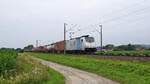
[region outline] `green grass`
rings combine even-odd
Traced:
[[[146,57],[150,56],[150,51],[146,50],[148,51],[144,50],[146,51],[105,51],[101,52],[101,51],[96,52],[96,54],[100,55],[113,56],[141,56]]]
[[[98,59],[91,57],[84,56],[66,55],[65,56],[60,54],[52,54],[34,53],[29,53],[30,55],[46,60],[58,63],[69,66],[77,68],[90,72],[95,73],[99,75],[103,76],[116,81],[121,83],[122,84],[150,84],[150,62],[146,62],[130,61],[124,61],[105,59]]]
[[[28,72],[32,71],[33,67],[41,68],[45,71],[42,71],[42,74],[44,72],[48,74],[43,74],[43,75],[47,75],[48,76],[46,80],[44,80],[46,79],[40,80],[43,78],[42,77],[42,76],[38,78],[41,78],[41,79],[37,79],[36,81],[41,80],[42,81],[40,82],[42,83],[35,83],[37,82],[33,83],[29,83],[32,84],[65,84],[65,79],[63,75],[56,71],[51,68],[45,66],[41,64],[37,61],[29,59],[31,57],[29,56],[25,56],[28,57],[26,60],[23,60],[27,62],[26,63],[22,63],[20,67],[24,68],[20,70],[22,71],[23,69],[24,72]],[[29,62],[26,61],[31,61],[32,63],[32,64]],[[23,53],[22,55],[24,55]],[[23,61],[22,59],[21,61]],[[38,76],[38,74],[36,75]]]
[[[51,77],[50,78],[47,82],[43,83],[46,84],[65,84],[65,79],[63,75],[58,72],[57,72],[54,70],[50,68],[49,69],[49,73]]]
[[[41,63],[37,61],[32,59],[28,54],[19,54],[19,56],[17,56],[15,63],[15,68],[12,68],[16,70],[15,71],[12,76],[9,72],[9,75],[8,72],[5,72],[5,74],[0,75],[0,84],[65,84],[65,81],[63,76],[58,72],[57,72],[54,70],[41,64]],[[9,55],[7,52],[5,55],[5,53],[4,52],[3,57],[8,56],[6,55],[7,53],[9,56],[10,52]],[[14,59],[9,59],[9,61],[13,60]],[[7,63],[6,61],[5,65]]]

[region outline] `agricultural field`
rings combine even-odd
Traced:
[[[9,50],[5,49],[7,50],[0,50],[0,84],[65,84],[64,77],[59,73],[55,71],[54,70],[40,64],[39,62],[32,59],[31,58],[31,57],[26,54],[19,54],[15,51],[13,50]]]
[[[7,76],[5,75],[10,75],[14,73],[17,66],[16,67],[17,60],[16,62],[17,58],[17,52],[13,51],[15,50],[10,50],[2,49],[4,50],[0,50],[0,75]]]
[[[97,59],[93,57],[89,57],[84,55],[83,56],[69,55],[57,54],[53,54],[35,53],[27,53],[30,54],[32,56],[40,58],[45,60],[54,62],[68,66],[69,66],[83,70],[97,74],[121,83],[122,84],[150,84],[150,62],[131,61],[121,61],[117,60],[103,59]]]
[[[150,57],[150,51],[146,50],[148,51],[144,50],[146,51],[101,51],[103,52],[99,51],[95,53],[99,55],[113,56],[137,56],[141,57],[139,56],[144,57]]]

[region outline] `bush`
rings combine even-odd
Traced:
[[[16,64],[17,52],[13,50],[5,49],[2,50],[1,48],[0,53],[0,77],[2,74],[5,78],[6,75],[6,77],[10,75],[15,72],[16,68]]]

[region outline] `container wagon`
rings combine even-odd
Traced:
[[[55,43],[54,44],[54,49],[56,53],[62,53],[64,50],[64,41],[60,41]]]

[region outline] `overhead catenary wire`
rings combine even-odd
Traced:
[[[132,24],[132,22],[137,22],[146,17],[145,16],[142,17],[141,18],[133,19],[127,22],[126,22],[127,24]],[[92,34],[92,33],[96,32],[97,29],[96,28],[98,27],[98,25],[91,25],[92,28],[94,28],[95,31],[92,30],[92,31],[90,31],[88,33]],[[115,27],[120,25],[119,24],[115,25]],[[147,11],[147,12],[150,12],[150,11]],[[111,27],[112,27],[112,26]],[[95,27],[95,28],[94,27]]]
[[[122,15],[118,17],[112,18],[108,20],[103,21],[102,23],[105,24],[119,20],[123,19],[132,15],[139,15],[137,13],[143,12],[147,11],[147,9],[150,9],[150,6],[147,7],[146,7],[133,11],[128,13],[124,15]],[[99,25],[100,23],[96,24],[93,25]],[[150,10],[148,10],[148,11],[149,11]]]
[[[102,17],[107,17],[114,14],[115,13],[117,13],[128,9],[135,8],[137,6],[142,5],[140,4],[146,1],[149,1],[147,0],[143,0],[139,2],[138,2],[126,7],[113,11],[112,11],[108,13],[103,15]]]
[[[150,6],[146,7],[139,9],[134,10],[136,9],[133,10],[135,11],[132,11],[123,15],[113,18],[109,19],[110,20],[105,20],[105,21],[101,23],[105,24],[113,21],[124,19],[126,17],[128,17],[135,14],[135,15],[140,12],[147,11],[145,10],[150,9]],[[140,6],[138,5],[143,4],[141,3],[149,0],[142,0],[141,2],[137,3],[134,4],[126,8],[126,7],[122,9],[119,9],[117,12],[117,13],[121,11],[127,10],[128,9],[135,8],[135,6]],[[87,27],[80,27],[80,30],[79,28],[75,31],[73,32],[81,32],[91,28],[92,27],[88,28],[88,27],[92,25],[88,25]],[[97,24],[93,24],[95,25],[99,25],[99,23]],[[109,15],[110,14],[107,14],[103,16]],[[112,11],[111,14],[112,16]],[[116,12],[116,11],[115,10],[115,12]],[[92,31],[93,31],[93,30],[92,29]]]
[[[114,25],[114,24],[109,26],[113,27],[117,27],[122,24],[127,24],[125,25],[133,24],[133,22],[136,23],[134,22],[138,22],[144,19],[145,19],[146,16],[144,16],[139,18],[133,19],[129,19],[125,21]],[[149,10],[149,12],[150,12],[150,11]]]
[[[145,10],[150,9],[150,6],[144,8],[142,8],[131,12],[124,15],[122,15],[118,17],[113,18],[109,20],[102,22],[104,24],[114,21],[124,18],[125,18],[125,15],[127,17],[135,14],[136,16],[137,13],[147,11]],[[85,28],[80,28],[80,29],[75,32],[78,32],[84,31],[89,27],[83,27]],[[93,24],[96,25],[100,25],[98,24]],[[87,25],[90,26],[92,25]]]
[[[124,15],[122,15],[118,17],[113,18],[109,20],[104,21],[102,22],[103,24],[106,23],[117,20],[124,18],[125,18],[125,15],[127,17],[131,15],[135,14],[139,12],[146,11],[144,10],[150,9],[150,5],[149,7],[147,7],[137,10],[131,12]]]

